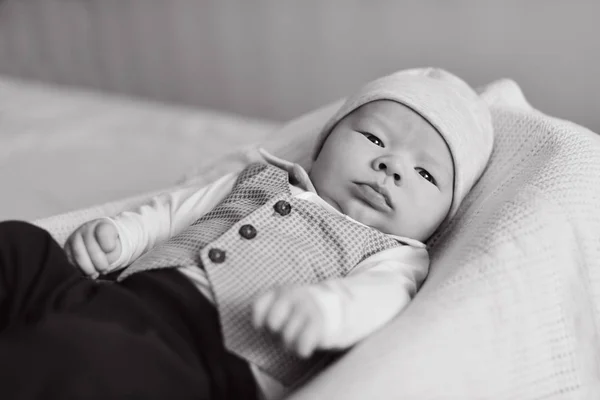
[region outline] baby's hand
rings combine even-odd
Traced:
[[[85,223],[74,231],[65,243],[65,251],[70,261],[77,266],[87,275],[93,278],[98,277],[100,273],[108,272],[110,264],[118,259],[121,253],[121,245],[116,228],[112,223],[104,219],[97,219]]]
[[[305,358],[310,357],[319,346],[323,336],[325,327],[324,316],[309,287],[283,287],[269,291],[258,298],[253,307],[253,323],[256,328],[265,328],[280,338],[288,350],[294,351],[299,356]]]

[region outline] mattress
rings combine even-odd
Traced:
[[[0,220],[12,219],[33,220],[164,188],[193,178],[194,173],[229,155],[260,142],[279,126],[277,122],[253,119],[211,110],[172,105],[66,87],[61,87],[19,80],[0,75],[0,181],[2,188],[0,199]]]

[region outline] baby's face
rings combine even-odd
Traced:
[[[386,233],[426,241],[439,226],[446,216],[452,203],[454,173],[452,157],[444,139],[423,117],[409,108],[394,101],[382,100],[366,104],[351,113],[338,123],[326,140],[309,174],[319,195],[338,210],[358,221]]]

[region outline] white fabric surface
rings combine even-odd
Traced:
[[[263,139],[280,124],[207,110],[169,105],[63,87],[52,86],[0,76],[0,182],[3,196],[0,197],[0,219],[31,219],[45,217],[174,185],[188,172]]]
[[[511,81],[500,81],[488,86],[482,94],[492,107],[496,141],[489,168],[459,209],[456,219],[435,239],[429,278],[408,308],[390,324],[357,346],[338,362],[292,396],[292,400],[351,399],[599,399],[600,394],[600,138],[594,133],[573,123],[543,115],[528,104],[517,85]],[[263,145],[266,149],[280,157],[308,166],[313,143],[320,128],[341,103],[337,102],[298,119],[281,129]],[[120,210],[128,202],[119,202],[38,222],[63,240],[71,229],[88,218]],[[218,174],[241,167],[241,157],[220,164]]]

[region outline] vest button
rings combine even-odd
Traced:
[[[239,233],[243,238],[248,239],[252,239],[257,235],[257,231],[254,226],[250,225],[251,224],[246,224],[242,226],[241,226],[239,230]]]
[[[274,208],[277,213],[283,216],[288,215],[291,211],[292,207],[291,206],[287,201],[281,200],[274,204]]]
[[[225,261],[225,251],[215,248],[213,248],[209,250],[208,255],[209,259],[213,262],[217,264],[221,263]]]

